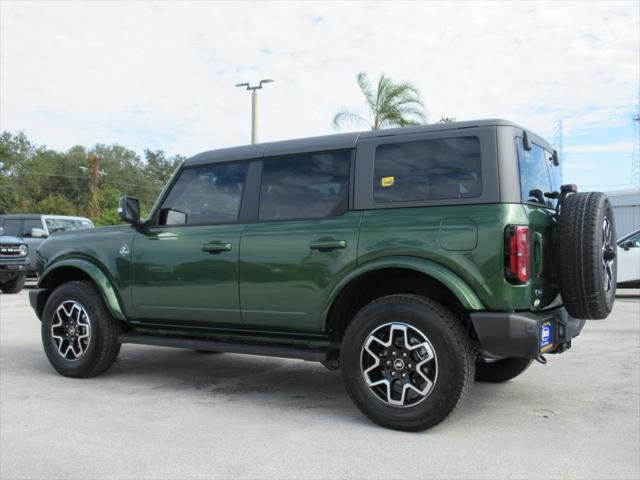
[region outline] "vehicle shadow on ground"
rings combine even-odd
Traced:
[[[177,396],[182,400],[211,403],[212,407],[227,403],[230,408],[255,407],[270,412],[281,409],[283,415],[301,413],[326,416],[336,421],[367,427],[375,426],[353,404],[343,386],[340,371],[329,371],[319,363],[235,354],[207,354],[188,350],[128,345],[124,345],[114,366],[99,377],[79,380],[59,377],[40,353],[32,355],[33,362],[23,362],[18,368],[53,378],[59,384],[68,382],[69,394],[74,388],[92,389],[94,394],[142,398],[147,395],[160,396],[172,402]],[[515,394],[513,401],[519,401],[515,386],[510,382],[502,385],[475,383],[469,397],[447,420],[446,424],[464,422],[477,415],[478,408],[483,411],[499,405],[500,399],[508,390]]]
[[[166,349],[124,345],[116,365],[108,372],[111,381],[120,381],[127,384],[135,383],[138,388],[142,387],[158,393],[185,393],[218,402],[237,402],[259,406],[283,407],[289,410],[331,410],[331,415],[357,420],[362,419],[356,408],[351,402],[343,387],[340,371],[329,371],[319,363],[223,353],[215,354],[202,353],[188,350]]]

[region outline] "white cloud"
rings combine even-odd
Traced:
[[[264,141],[332,133],[331,120],[337,109],[363,104],[354,77],[361,70],[376,76],[384,71],[394,79],[411,81],[421,90],[432,122],[444,115],[465,119],[499,117],[511,119],[549,136],[552,118],[563,116],[567,135],[586,129],[618,124],[634,107],[638,75],[638,6],[637,2],[488,3],[399,3],[278,3],[164,2],[156,3],[2,2],[1,7],[0,58],[0,122],[2,129],[25,130],[35,141],[63,149],[77,143],[118,142],[141,151],[145,146],[190,155],[209,148],[246,143],[249,137],[249,93],[232,87],[236,82],[272,78],[277,82],[264,88],[259,99],[259,138]]]

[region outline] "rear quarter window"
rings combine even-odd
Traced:
[[[385,144],[376,147],[374,158],[374,183],[373,190],[375,202],[380,203],[428,200],[471,198],[480,196],[482,192],[480,140],[477,136],[449,138]]]

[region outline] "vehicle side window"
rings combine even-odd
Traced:
[[[632,236],[624,241],[623,244],[630,242],[634,242],[633,243],[635,247],[640,247],[640,233],[635,234],[637,235]]]
[[[259,213],[259,220],[282,220],[300,218],[321,218],[341,215],[348,209],[348,189],[351,152],[322,153],[264,160],[261,183]]]
[[[245,162],[236,164],[210,165],[184,169],[161,206],[159,225],[183,224],[190,225],[228,223],[237,222],[248,166]]]
[[[23,230],[22,236],[25,237],[31,237],[31,232],[32,228],[43,229],[43,225],[41,220],[39,219],[25,219],[23,225],[22,232]]]
[[[544,193],[555,191],[552,187],[547,163],[549,163],[545,154],[545,150],[536,144],[532,143],[532,148],[528,151],[524,149],[522,138],[516,137],[516,144],[518,156],[520,175],[521,197],[522,201],[526,203],[535,203],[547,206],[551,206],[552,202],[544,197]]]
[[[5,236],[21,236],[20,227],[23,220],[15,219],[8,219],[4,221],[3,227]]]
[[[480,140],[474,136],[384,144],[375,149],[373,189],[374,200],[379,203],[405,201],[470,198],[480,196],[482,192]]]

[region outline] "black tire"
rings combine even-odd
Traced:
[[[41,322],[41,333],[44,349],[48,359],[55,370],[67,377],[83,378],[96,376],[106,371],[113,364],[117,357],[121,346],[118,339],[121,328],[121,323],[112,317],[106,307],[100,294],[92,283],[87,281],[71,281],[63,284],[54,290],[45,304]],[[65,323],[57,316],[56,311],[64,304],[65,310],[60,312],[61,317],[66,317],[66,310],[72,310],[71,322],[83,314],[73,307],[75,303],[84,309],[88,317],[82,321],[89,324],[90,339],[83,344],[84,350],[76,359],[68,358],[75,356],[75,351],[69,351],[69,341],[57,343],[53,335],[73,330],[79,332],[78,326],[69,330],[64,328]],[[67,350],[67,357],[63,357],[60,350]],[[63,326],[56,326],[59,322]],[[78,345],[78,351],[82,348]]]
[[[417,295],[402,294],[382,297],[371,302],[358,312],[346,330],[341,346],[340,361],[344,385],[354,404],[371,420],[387,428],[405,431],[421,431],[432,427],[444,420],[469,392],[475,373],[475,355],[464,329],[453,313],[433,300]],[[383,399],[384,395],[367,385],[363,365],[366,354],[364,347],[369,335],[389,328],[389,325],[407,325],[416,336],[419,332],[432,348],[435,355],[435,363],[428,363],[421,367],[426,376],[435,374],[430,390],[422,397],[408,391],[400,399],[408,402],[403,406],[396,406]],[[403,349],[398,349],[396,357],[389,356],[394,367]],[[385,378],[391,378],[392,368],[386,366]],[[411,363],[412,356],[420,352],[412,351],[406,361]],[[398,381],[407,382],[395,377],[393,385]],[[388,338],[395,338],[392,329]],[[408,378],[415,378],[415,369]],[[395,341],[389,349],[396,350]],[[398,376],[406,370],[396,370]],[[410,395],[418,397],[408,401]],[[379,354],[389,355],[388,350]],[[381,365],[390,363],[382,360]],[[386,397],[390,396],[388,387]]]
[[[582,319],[605,319],[611,311],[615,298],[617,268],[615,222],[612,207],[606,195],[600,192],[571,193],[562,204],[559,219],[556,256],[557,274],[562,298],[566,309],[572,317]]]
[[[4,283],[0,283],[0,289],[3,293],[8,294],[16,294],[20,292],[24,287],[26,279],[26,273],[22,273],[17,275],[14,279]]]
[[[516,377],[522,373],[532,364],[533,360],[520,358],[506,358],[493,361],[486,361],[480,359],[476,362],[475,381],[493,383],[500,383],[508,381]]]

